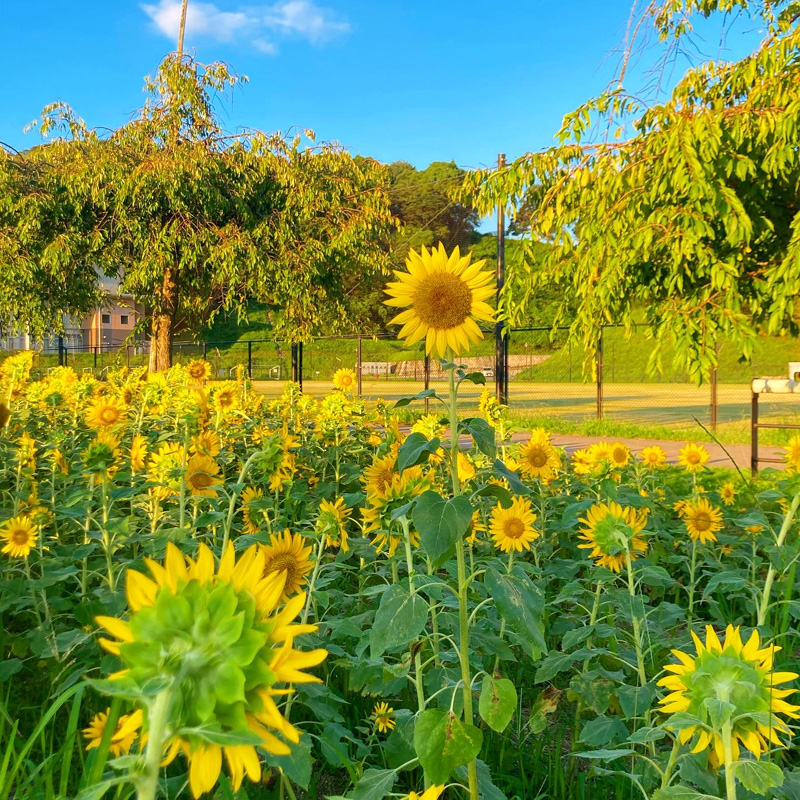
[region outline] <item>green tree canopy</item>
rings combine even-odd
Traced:
[[[678,363],[698,379],[715,364],[715,345],[722,335],[736,343],[745,359],[750,355],[756,331],[797,333],[794,302],[800,290],[800,136],[800,3],[775,0],[653,0],[633,31],[655,26],[666,62],[691,30],[694,15],[734,12],[750,15],[768,32],[757,50],[736,63],[710,61],[689,69],[666,100],[647,102],[626,87],[627,58],[617,80],[606,91],[565,118],[555,147],[525,155],[501,171],[471,173],[461,196],[485,213],[501,202],[522,213],[531,241],[551,244],[524,288],[515,281],[503,301],[507,320],[518,322],[543,286],[560,286],[563,314],[574,304],[573,334],[591,347],[596,343],[599,321],[631,323],[642,315],[658,344],[673,340]],[[659,365],[655,347],[651,367]]]
[[[42,130],[62,133],[56,141],[21,154],[5,154],[0,165],[0,182],[8,191],[0,201],[0,261],[9,267],[0,296],[0,319],[38,335],[61,326],[61,312],[87,312],[96,300],[96,270],[122,279],[121,289],[146,305],[151,336],[151,370],[169,366],[171,337],[179,320],[192,327],[224,310],[244,315],[251,299],[277,306],[276,332],[298,342],[317,331],[342,329],[350,313],[349,281],[384,270],[389,258],[383,246],[392,224],[388,198],[383,189],[389,179],[385,168],[370,159],[356,160],[336,145],[303,146],[303,138],[250,130],[228,133],[221,127],[214,102],[243,82],[223,64],[201,65],[186,56],[171,55],[145,85],[150,98],[130,122],[107,136],[88,128],[65,104],[54,104],[44,110]]]

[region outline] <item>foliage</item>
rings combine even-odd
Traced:
[[[177,323],[192,327],[223,310],[245,315],[249,298],[280,308],[274,324],[280,334],[299,341],[316,331],[341,329],[350,312],[348,297],[352,282],[382,269],[387,260],[382,245],[390,225],[385,169],[370,159],[355,159],[334,145],[304,146],[302,137],[247,131],[231,134],[222,129],[215,105],[244,81],[222,64],[203,65],[173,54],[145,84],[150,97],[131,121],[107,136],[87,127],[65,104],[57,103],[44,109],[42,132],[61,131],[63,138],[21,154],[2,154],[0,177],[6,190],[0,205],[0,258],[9,266],[0,295],[0,316],[7,325],[39,335],[62,327],[61,312],[87,312],[96,300],[96,270],[121,278],[121,288],[149,308],[153,343],[151,366],[162,370],[169,362],[169,343]]]
[[[798,333],[794,301],[800,287],[800,213],[795,200],[800,171],[796,148],[800,98],[797,93],[800,38],[797,2],[666,0],[649,4],[630,30],[643,31],[653,22],[662,40],[677,44],[689,33],[693,14],[736,11],[752,15],[753,25],[763,25],[768,32],[757,50],[737,63],[709,62],[689,69],[665,101],[650,102],[625,85],[635,40],[628,42],[620,76],[606,91],[564,118],[557,146],[523,156],[502,171],[471,173],[460,196],[485,213],[501,202],[521,212],[528,230],[526,264],[530,270],[528,285],[515,285],[503,301],[507,320],[513,324],[525,318],[529,305],[543,287],[557,285],[563,296],[562,316],[575,309],[572,333],[591,349],[597,341],[597,320],[630,322],[642,313],[658,346],[673,341],[675,362],[699,380],[716,363],[715,346],[723,336],[733,341],[742,357],[750,357],[755,330]],[[658,347],[651,356],[651,370],[660,366]],[[539,241],[551,246],[542,254]]]

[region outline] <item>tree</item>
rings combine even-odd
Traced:
[[[169,366],[172,337],[177,323],[194,326],[223,310],[245,316],[249,299],[277,306],[276,333],[297,342],[321,330],[342,329],[350,312],[347,286],[353,275],[367,275],[384,270],[388,257],[382,245],[391,227],[386,169],[370,159],[355,160],[341,148],[330,145],[302,147],[302,138],[251,131],[227,134],[219,123],[213,97],[227,95],[243,81],[222,64],[202,65],[183,55],[171,55],[145,85],[151,97],[132,120],[105,138],[89,128],[66,106],[57,103],[44,110],[42,131],[64,133],[58,140],[23,154],[5,156],[2,174],[15,190],[0,202],[0,258],[10,266],[8,289],[0,298],[0,317],[38,332],[59,327],[61,310],[88,311],[89,292],[74,295],[66,280],[78,276],[80,286],[90,285],[95,269],[122,279],[121,289],[147,305],[151,341],[151,371]],[[43,258],[64,290],[63,302],[48,310],[40,302],[31,307],[39,316],[15,307],[13,297],[20,286],[36,293],[32,278]],[[49,226],[39,224],[49,210],[56,221]],[[19,175],[40,176],[27,186]],[[28,256],[14,261],[15,251]]]
[[[689,69],[666,100],[652,102],[626,90],[627,69],[635,46],[629,41],[618,78],[604,93],[566,117],[558,134],[560,145],[521,157],[505,170],[470,174],[461,195],[485,212],[501,201],[519,210],[532,240],[551,244],[528,286],[503,299],[509,322],[521,318],[541,286],[559,286],[564,308],[576,304],[572,331],[592,350],[599,334],[598,321],[633,323],[642,317],[659,346],[672,339],[679,362],[698,380],[716,363],[715,346],[723,335],[736,344],[743,358],[749,357],[757,331],[798,333],[794,301],[800,290],[800,158],[797,151],[800,126],[800,4],[786,0],[654,0],[629,29],[642,32],[651,22],[666,47],[662,58],[667,63],[690,31],[695,14],[708,16],[720,11],[750,13],[768,32],[758,49],[737,63],[707,62]],[[660,366],[656,347],[650,368]]]

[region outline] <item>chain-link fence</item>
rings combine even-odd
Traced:
[[[698,424],[739,434],[745,441],[751,405],[750,381],[759,376],[789,376],[789,362],[800,359],[799,342],[788,337],[758,337],[751,362],[739,364],[736,350],[730,343],[720,342],[719,366],[711,381],[697,386],[686,373],[673,367],[671,351],[663,352],[660,373],[649,370],[653,344],[644,332],[611,325],[603,327],[599,349],[590,351],[570,341],[567,328],[529,327],[512,329],[508,336],[506,366],[509,408],[528,425],[543,424],[557,420],[580,424],[599,419],[650,428],[687,432]],[[253,380],[258,391],[270,396],[280,394],[287,380],[299,380],[308,394],[321,395],[331,391],[336,370],[347,367],[356,373],[361,397],[391,401],[442,385],[447,378],[436,358],[426,359],[422,341],[411,347],[391,334],[320,337],[302,346],[266,339],[173,343],[173,361],[181,364],[198,357],[210,361],[214,380],[232,379],[239,364]],[[53,346],[36,351],[35,369],[40,375],[61,364],[102,377],[108,368],[146,366],[149,354],[147,342],[122,346]],[[472,372],[482,372],[493,393],[498,370],[493,333],[489,333],[462,360]],[[800,421],[800,397],[793,395],[761,398],[761,419],[792,424]],[[463,409],[474,408],[482,387],[464,383],[459,401]],[[0,362],[9,352],[0,351]]]

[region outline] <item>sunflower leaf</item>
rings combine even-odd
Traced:
[[[350,795],[351,800],[382,800],[391,792],[397,779],[397,771],[390,769],[381,769],[369,768],[363,774]]]
[[[486,420],[477,417],[464,419],[459,422],[458,428],[460,432],[463,432],[471,436],[477,448],[488,457],[494,458],[496,453],[495,431]]]
[[[428,779],[434,784],[446,784],[453,770],[476,758],[481,748],[483,737],[481,730],[470,724],[464,724],[454,714],[436,709],[429,709],[421,713],[415,725],[414,736],[414,744],[417,755]]]
[[[418,594],[409,594],[406,589],[395,583],[383,593],[370,635],[370,653],[372,658],[378,658],[388,649],[398,648],[406,645],[422,632],[427,621],[428,613],[428,603]]]
[[[509,723],[517,707],[517,693],[513,682],[507,679],[497,678],[487,674],[483,679],[479,703],[479,713],[484,722],[495,732],[502,733]]]
[[[496,606],[501,616],[533,651],[546,652],[547,648],[541,626],[544,604],[542,593],[523,571],[515,568],[511,573],[502,574],[490,566],[486,573],[485,582],[490,594],[494,598]]]
[[[462,495],[451,499],[444,498],[432,489],[422,494],[418,499],[412,515],[415,528],[419,533],[423,547],[435,565],[444,557],[458,540],[465,535],[472,517],[473,508],[468,498]]]
[[[745,760],[735,761],[731,766],[736,777],[747,790],[765,796],[769,790],[781,786],[784,781],[783,771],[778,765],[767,761]]]
[[[435,453],[440,446],[440,440],[436,438],[428,440],[423,433],[415,432],[409,435],[403,444],[399,449],[397,455],[397,470],[401,472],[409,468],[425,462],[430,454]]]

